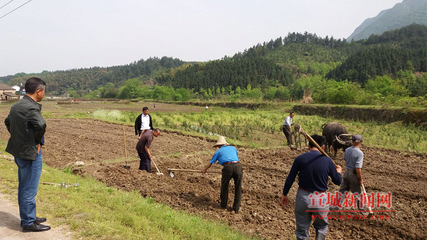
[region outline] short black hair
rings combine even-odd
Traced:
[[[46,84],[42,79],[36,77],[32,77],[28,79],[25,84],[25,89],[26,93],[33,94],[39,89],[44,91]]]
[[[291,114],[288,115],[291,115],[295,113],[293,111],[289,113]]]
[[[321,146],[325,145],[326,141],[325,137],[323,136],[318,135],[314,134],[316,135],[311,135],[312,139],[321,147]],[[312,147],[310,148],[316,147],[310,140],[309,146]]]
[[[142,111],[148,110],[148,107],[143,107]]]
[[[156,128],[151,131],[155,132],[160,132],[160,129],[158,128]]]

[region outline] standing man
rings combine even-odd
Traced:
[[[145,131],[151,129],[149,130],[153,130],[152,123],[152,119],[150,115],[148,113],[148,107],[144,107],[142,110],[143,112],[142,114],[138,116],[135,122],[135,134],[138,135],[138,139],[140,139],[144,132]]]
[[[287,141],[287,144],[290,148],[292,144],[291,132],[291,128],[293,124],[292,121],[292,119],[294,116],[295,115],[294,112],[291,112],[289,116],[287,116],[283,124],[283,131],[286,137]]]
[[[158,137],[160,135],[160,131],[161,130],[157,129],[152,130],[148,129],[149,130],[145,130],[145,131],[140,138],[136,146],[136,149],[140,158],[140,164],[139,169],[141,170],[145,170],[150,173],[151,173],[151,160],[152,156],[149,149],[154,138],[154,137]]]
[[[42,152],[43,138],[46,127],[46,123],[41,114],[41,107],[43,106],[38,103],[43,99],[45,92],[45,82],[39,78],[33,77],[26,81],[25,86],[26,95],[11,107],[10,112],[5,120],[5,124],[11,136],[10,137],[7,146],[6,151],[14,156],[14,160],[18,167],[18,178],[19,182],[18,193],[18,200],[21,222],[24,231],[42,231],[51,230],[50,226],[39,224],[46,221],[46,218],[38,218],[36,215],[36,203],[35,198],[37,194],[42,168]]]
[[[228,201],[228,193],[229,183],[232,177],[233,178],[235,187],[235,193],[234,202],[232,210],[236,213],[239,213],[241,199],[243,170],[238,157],[238,153],[236,148],[228,145],[228,144],[223,136],[218,136],[217,143],[213,146],[219,148],[214,154],[210,161],[201,172],[204,173],[214,164],[218,161],[223,167],[222,171],[221,188],[220,198],[221,200],[221,208],[226,209]]]
[[[363,180],[361,170],[363,163],[364,153],[360,149],[361,143],[362,145],[363,140],[361,135],[353,135],[352,140],[353,146],[346,149],[343,157],[346,163],[346,170],[344,173],[343,180],[339,190],[343,197],[341,200],[341,204],[344,199],[344,193],[349,191],[350,189],[352,193],[358,193],[360,197],[361,189],[361,185],[363,184]],[[357,200],[357,205],[361,210],[360,202],[361,201]]]
[[[326,205],[327,201],[328,178],[330,176],[334,184],[340,185],[342,180],[341,174],[342,170],[339,165],[335,165],[329,157],[323,155],[314,144],[310,141],[309,146],[310,151],[299,156],[295,159],[284,186],[283,191],[283,195],[281,203],[285,208],[288,202],[287,195],[298,173],[299,181],[299,186],[296,197],[295,206],[296,230],[296,236],[298,240],[309,239],[309,229],[312,219],[314,219],[313,225],[316,230],[316,240],[320,240],[325,239],[328,228],[328,221],[327,217],[329,209],[329,205]],[[323,136],[316,135],[312,135],[313,140],[323,149],[326,141]],[[317,196],[315,202],[318,204],[313,206],[313,196]]]

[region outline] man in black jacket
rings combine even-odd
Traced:
[[[147,129],[153,130],[152,123],[152,119],[150,115],[148,113],[148,107],[144,107],[142,110],[143,112],[142,114],[138,116],[135,122],[135,135],[138,135],[138,139],[140,139],[145,130],[149,130]]]
[[[42,152],[41,148],[46,127],[46,123],[41,114],[41,105],[37,103],[43,99],[45,92],[45,82],[39,78],[33,77],[26,81],[25,87],[26,95],[20,100],[12,106],[9,115],[5,120],[5,124],[11,136],[10,137],[7,146],[6,151],[14,156],[15,162],[18,167],[18,178],[19,182],[18,193],[18,201],[21,221],[21,225],[24,231],[43,231],[50,230],[50,226],[39,224],[47,220],[44,218],[40,218],[36,217],[36,206],[35,197],[37,194],[42,168]]]

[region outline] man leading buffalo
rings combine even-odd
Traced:
[[[286,117],[284,122],[283,123],[283,127],[282,129],[284,134],[285,134],[287,141],[287,145],[292,148],[291,145],[292,145],[291,128],[293,124],[292,121],[292,119],[294,116],[295,115],[294,112],[291,112],[289,116]]]

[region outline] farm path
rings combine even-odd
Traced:
[[[51,230],[43,232],[22,232],[22,228],[20,227],[20,223],[19,210],[17,204],[12,202],[7,194],[0,193],[0,217],[2,220],[0,224],[0,240],[59,240],[65,240],[72,239],[70,232],[61,227],[53,227]],[[49,225],[47,221],[47,225]]]

